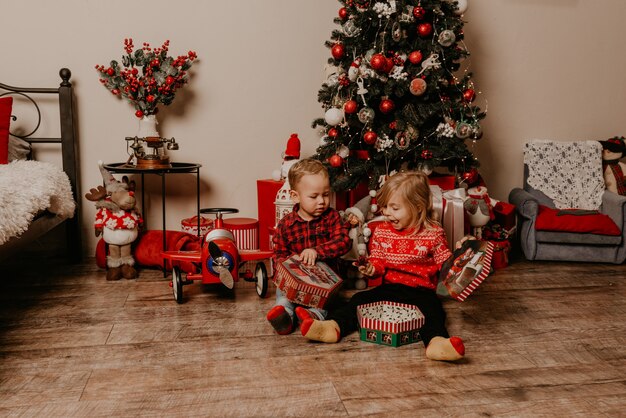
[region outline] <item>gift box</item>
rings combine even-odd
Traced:
[[[243,250],[259,250],[259,222],[253,218],[239,218],[235,217],[233,218],[228,218],[223,220],[224,228],[233,233],[238,249]]]
[[[342,192],[338,192],[334,194],[334,204],[331,205],[337,210],[344,210],[350,207],[352,207],[363,198],[369,194],[368,182],[361,182],[353,189],[348,191]]]
[[[299,260],[295,255],[277,264],[274,280],[277,287],[283,291],[288,299],[292,302],[301,305],[318,308],[323,308],[327,302],[339,289],[343,281],[328,265],[322,262],[317,262],[312,266],[306,265]]]
[[[494,212],[495,218],[494,222],[501,225],[504,228],[508,230],[515,228],[516,224],[515,206],[507,202],[498,201],[493,208]]]
[[[469,224],[466,220],[466,214],[464,208],[464,203],[467,197],[466,190],[463,188],[456,188],[458,189],[449,190],[442,193],[442,198],[444,203],[443,210],[442,225],[446,233],[449,248],[453,249],[458,241],[469,232]]]
[[[438,186],[443,190],[450,190],[455,189],[456,181],[455,176],[451,175],[440,175],[433,173],[428,177],[428,181],[430,185],[434,185]]]
[[[275,216],[276,212],[275,201],[277,193],[283,185],[284,181],[277,181],[269,179],[267,180],[257,180],[257,196],[258,210],[259,232],[259,248],[263,251],[271,250],[270,233],[270,228],[275,227]]]
[[[195,235],[203,236],[206,235],[209,231],[213,229],[213,220],[200,216],[200,232],[198,235],[198,216],[195,216],[181,220],[181,231]]]
[[[421,311],[416,306],[412,305],[394,302],[383,301],[357,306],[357,313],[360,329],[360,339],[363,341],[396,347],[421,340],[419,334],[419,330],[424,324],[425,318]]]
[[[452,257],[444,263],[440,272],[440,278],[437,288],[437,294],[451,297],[459,301],[464,301],[485,279],[491,271],[494,244],[489,241],[469,240],[464,242],[460,249],[455,250]]]

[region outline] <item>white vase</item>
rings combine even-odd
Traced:
[[[137,137],[141,138],[152,137],[161,137],[157,129],[157,125],[158,123],[155,115],[144,115],[139,121],[139,128],[137,133]]]

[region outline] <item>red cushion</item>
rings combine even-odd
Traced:
[[[8,164],[8,151],[9,133],[10,119],[11,115],[13,98],[11,97],[4,97],[0,99],[0,164]]]
[[[574,214],[577,210],[565,210],[553,209],[539,204],[539,213],[535,222],[535,229],[541,231],[551,231],[581,233],[590,233],[602,235],[620,236],[621,232],[612,219],[607,215],[599,213],[583,214]]]

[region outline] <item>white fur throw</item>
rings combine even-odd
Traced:
[[[18,236],[26,230],[36,214],[40,211],[45,209],[65,219],[73,217],[75,209],[75,203],[72,197],[70,182],[65,172],[55,165],[45,162],[19,160],[0,166],[0,246],[14,236]]]

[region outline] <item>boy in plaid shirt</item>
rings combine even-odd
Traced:
[[[304,159],[293,165],[288,174],[288,180],[291,187],[290,193],[291,199],[295,204],[293,211],[280,220],[273,238],[275,261],[278,263],[297,253],[305,264],[312,265],[318,260],[325,262],[336,269],[336,258],[344,254],[350,249],[351,245],[347,227],[336,210],[329,207],[330,193],[329,173],[320,161],[313,159]],[[301,321],[307,318],[325,319],[327,312],[322,309],[299,306],[289,301],[281,290],[276,287],[276,304],[267,314],[267,319],[279,335],[284,335],[293,332],[296,323],[294,315]]]

